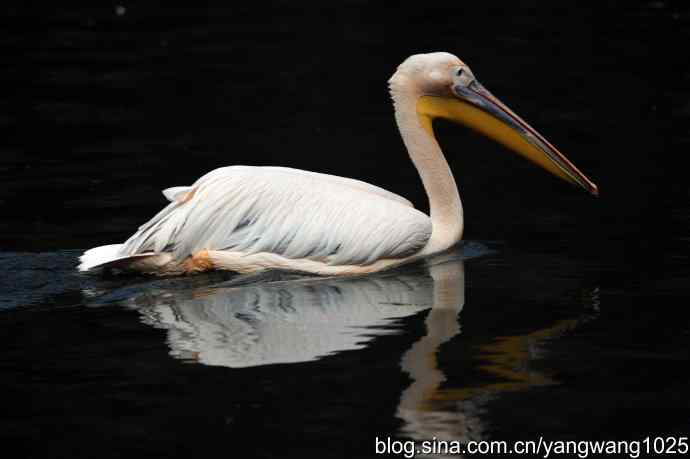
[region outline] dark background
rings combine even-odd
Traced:
[[[0,38],[3,65],[0,75],[0,250],[34,260],[37,252],[62,253],[71,269],[77,249],[122,241],[165,204],[160,189],[189,183],[213,168],[232,164],[281,165],[363,179],[408,197],[419,209],[428,209],[424,192],[396,131],[386,81],[408,54],[445,50],[469,63],[478,79],[560,149],[600,187],[598,200],[547,175],[489,140],[454,125],[439,123],[436,131],[458,182],[466,216],[465,238],[496,245],[501,263],[475,269],[475,293],[507,288],[495,297],[476,295],[467,320],[489,330],[496,319],[480,310],[545,289],[577,279],[566,291],[599,289],[602,305],[611,308],[591,328],[554,344],[546,366],[558,374],[566,386],[500,399],[489,411],[496,439],[543,433],[551,425],[553,436],[628,438],[654,432],[687,434],[690,417],[685,397],[688,338],[688,184],[685,160],[690,144],[690,73],[687,50],[690,39],[690,14],[681,2],[422,2],[407,6],[348,2],[320,7],[286,2],[217,3],[207,7],[175,7],[146,1],[121,3],[93,2],[88,7],[57,3],[2,7]],[[325,446],[337,441],[349,443],[345,451],[368,451],[371,433],[394,430],[394,418],[374,416],[396,401],[404,382],[394,360],[387,371],[379,359],[419,334],[423,317],[407,324],[413,336],[391,338],[374,350],[288,369],[277,383],[270,368],[234,375],[236,404],[215,404],[227,383],[221,371],[181,365],[166,356],[163,340],[116,308],[88,312],[89,327],[115,320],[111,338],[128,335],[136,343],[114,347],[107,360],[91,349],[91,361],[43,372],[35,380],[27,368],[60,358],[44,351],[70,335],[78,352],[85,312],[77,307],[57,316],[19,310],[2,313],[4,339],[13,345],[2,364],[9,377],[5,391],[14,402],[3,432],[37,457],[54,447],[57,455],[87,456],[102,444],[110,456],[138,451],[169,456],[209,450],[258,432],[263,436],[261,454],[269,457],[281,451],[271,438],[306,455],[339,456]],[[112,367],[133,354],[154,356],[146,367],[117,367],[130,376],[146,373],[134,399],[109,399],[107,420],[95,409],[105,376],[85,384],[77,375],[86,368]],[[229,432],[215,423],[214,408],[224,413],[244,410],[246,431]],[[349,396],[327,416],[309,402],[323,390]],[[82,304],[76,289],[35,303],[43,310]],[[556,313],[540,307],[521,314],[519,300],[509,316],[528,325]],[[380,376],[368,387],[377,396],[356,397],[367,372]],[[449,376],[462,373],[459,352],[445,357]],[[204,388],[199,398],[183,398],[178,391],[198,384]],[[152,410],[173,420],[163,428]],[[559,295],[546,293],[537,303],[543,306]],[[295,435],[294,423],[314,430]],[[252,383],[272,380],[262,393]],[[175,367],[177,382],[164,384]],[[358,418],[370,420],[357,431]],[[343,377],[340,364],[353,372]],[[549,409],[564,399],[556,413]],[[20,297],[12,304],[29,305]]]

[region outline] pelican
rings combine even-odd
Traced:
[[[199,178],[193,185],[168,188],[162,193],[171,202],[122,244],[112,244],[87,250],[80,258],[79,270],[86,271],[107,266],[161,275],[187,274],[211,270],[228,270],[244,274],[273,269],[332,276],[365,274],[382,270],[447,250],[461,239],[463,231],[463,211],[456,183],[434,134],[432,123],[435,118],[444,118],[464,125],[495,140],[556,176],[597,195],[597,187],[548,141],[479,83],[468,66],[449,52],[412,55],[400,65],[389,81],[397,125],[411,160],[417,169],[429,200],[430,216],[416,209],[408,200],[382,188],[354,179],[282,167],[233,166],[216,169]]]

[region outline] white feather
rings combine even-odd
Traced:
[[[412,207],[407,200],[383,189],[357,180],[287,168],[271,167],[232,166],[211,171],[186,190],[186,198],[181,201],[176,199],[138,230],[124,245],[122,254],[132,255],[147,252],[172,252],[175,259],[181,260],[201,250],[225,250],[250,254],[266,252],[292,259],[306,258],[333,264],[368,264],[382,258],[401,258],[414,254],[423,248],[431,234],[431,222],[428,216]]]
[[[96,268],[100,268],[124,263],[129,264],[149,258],[151,258],[156,254],[148,253],[143,253],[131,255],[123,254],[122,249],[125,244],[111,244],[93,248],[86,251],[80,256],[80,263],[78,267],[78,271],[88,271]],[[166,256],[160,263],[168,261]]]
[[[193,189],[187,186],[179,186],[175,187],[168,188],[162,191],[163,195],[171,202],[175,202],[176,201],[181,202],[185,200],[189,195],[188,193]]]
[[[80,258],[80,264],[78,268],[81,271],[86,271],[104,263],[111,261],[120,257],[120,250],[124,244],[112,244],[96,247],[88,250],[83,253]]]

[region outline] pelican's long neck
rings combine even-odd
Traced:
[[[391,80],[391,94],[394,101],[396,121],[405,145],[411,158],[419,173],[429,200],[432,225],[432,235],[423,252],[426,254],[438,252],[447,249],[461,239],[463,230],[463,213],[462,206],[455,180],[440,147],[433,134],[430,124],[425,128],[417,110],[418,95],[404,84],[398,84]]]

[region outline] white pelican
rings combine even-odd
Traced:
[[[458,122],[490,137],[557,176],[597,195],[597,187],[551,144],[478,82],[467,65],[450,53],[438,52],[411,56],[402,63],[389,81],[398,127],[410,157],[419,173],[430,203],[430,217],[416,209],[404,198],[376,186],[353,179],[281,167],[230,166],[213,170],[189,186],[174,187],[162,191],[170,203],[124,243],[98,247],[87,251],[81,257],[80,271],[110,266],[163,275],[191,273],[214,269],[247,273],[270,269],[278,269],[325,275],[344,275],[374,272],[446,250],[460,240],[463,232],[463,211],[455,181],[433,132],[432,121],[438,117]]]

